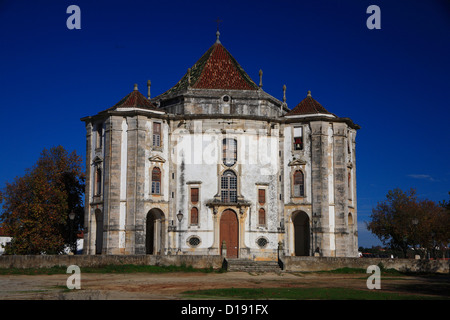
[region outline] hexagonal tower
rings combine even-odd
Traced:
[[[312,92],[308,91],[307,97],[284,116],[285,122],[284,133],[285,139],[284,148],[285,160],[284,164],[287,169],[285,173],[286,186],[284,195],[285,207],[285,218],[289,223],[287,248],[292,255],[347,256],[357,256],[357,231],[355,143],[356,131],[360,127],[347,118],[340,118],[329,112],[311,96]]]

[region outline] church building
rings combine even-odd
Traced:
[[[285,256],[357,257],[357,228],[355,144],[356,132],[360,127],[348,118],[342,118],[330,112],[313,98],[313,94],[305,89],[305,98],[292,108],[287,107],[285,85],[281,101],[262,90],[262,70],[258,83],[254,82],[222,44],[218,34],[215,42],[172,88],[155,97],[150,96],[150,80],[145,97],[136,87],[113,106],[92,116],[81,118],[86,126],[86,173],[84,254],[212,255],[223,255],[229,258],[260,260],[276,260],[279,248],[283,248]]]

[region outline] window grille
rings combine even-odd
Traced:
[[[191,247],[197,247],[200,243],[201,242],[200,238],[199,238],[195,236],[191,236],[193,237],[189,238],[188,243]]]
[[[266,245],[267,247],[268,241],[266,238],[262,237],[260,238],[258,238],[256,242],[257,242],[257,244],[260,248],[264,248]]]
[[[237,178],[234,172],[227,170],[223,175],[221,178],[221,194],[222,202],[229,202],[233,203],[237,202]]]
[[[159,168],[158,167],[154,167],[152,171],[152,188],[151,193],[154,194],[160,194],[161,175],[161,172]]]

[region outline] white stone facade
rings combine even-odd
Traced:
[[[224,255],[224,240],[227,256],[259,260],[275,260],[280,248],[289,255],[357,256],[357,232],[355,142],[356,130],[360,128],[349,119],[322,112],[293,114],[286,104],[264,92],[261,87],[248,89],[212,88],[195,88],[189,69],[185,88],[181,79],[179,87],[152,99],[144,98],[135,87],[134,97],[149,100],[142,105],[120,105],[81,120],[87,124],[87,164],[84,254],[157,254]],[[293,143],[300,131],[301,148]]]

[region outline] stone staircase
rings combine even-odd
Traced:
[[[259,273],[270,272],[281,273],[281,269],[277,261],[257,261],[246,259],[224,259],[224,268],[228,271],[235,271],[246,272]]]

